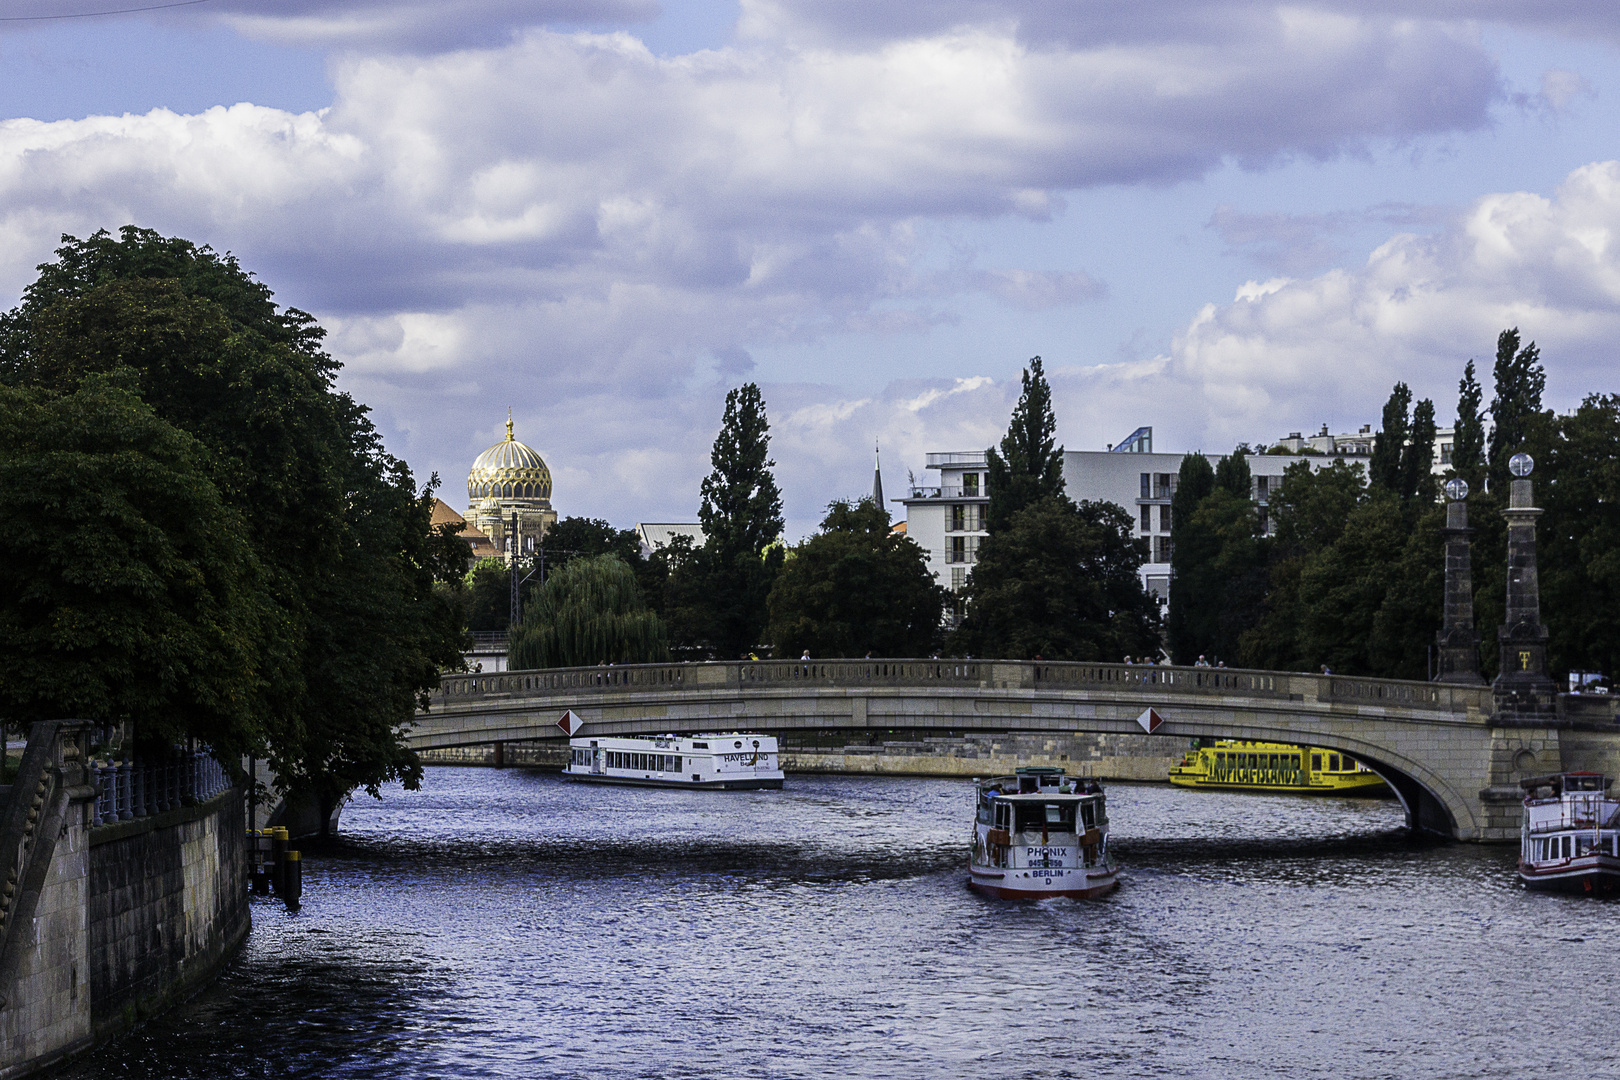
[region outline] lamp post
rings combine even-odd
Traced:
[[[1478,671],[1478,652],[1479,636],[1474,624],[1472,594],[1470,534],[1467,518],[1468,484],[1459,477],[1445,483],[1447,501],[1447,521],[1443,533],[1445,539],[1443,627],[1438,635],[1439,661],[1437,681],[1469,685],[1482,685],[1484,681]]]
[[[1515,479],[1511,480],[1509,506],[1502,512],[1508,523],[1506,619],[1499,628],[1500,670],[1492,685],[1496,713],[1529,721],[1549,721],[1556,716],[1556,687],[1546,672],[1547,629],[1540,623],[1535,524],[1542,511],[1534,507],[1531,474],[1535,464],[1529,454],[1521,453],[1513,455],[1508,466]]]

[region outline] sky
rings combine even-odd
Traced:
[[[1620,6],[1609,0],[1137,0],[340,0],[200,0],[134,13],[164,0],[8,0],[0,17],[0,308],[13,305],[61,238],[134,224],[233,253],[286,303],[316,315],[343,370],[339,385],[368,406],[390,449],[459,508],[471,459],[503,436],[507,414],[552,468],[557,512],[614,522],[694,520],[727,389],[753,380],[765,394],[790,541],[812,532],[830,500],[869,493],[876,445],[890,496],[930,482],[925,453],[988,447],[1004,432],[1029,357],[1043,356],[1063,444],[1096,451],[1152,424],[1156,450],[1219,452],[1304,431],[1374,426],[1394,382],[1405,381],[1449,423],[1466,361],[1488,371],[1498,331],[1513,325],[1542,348],[1549,406],[1568,410],[1589,393],[1615,393],[1620,322]]]

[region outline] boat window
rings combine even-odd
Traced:
[[[693,742],[691,746],[695,749],[708,749],[709,747],[708,743],[704,742]]]
[[[1004,830],[1010,830],[1012,806],[999,800],[995,807],[995,822],[997,827]]]
[[[1335,754],[1331,754],[1329,757],[1329,771],[1340,771],[1340,762],[1339,755]]]
[[[1311,766],[1313,771],[1321,771],[1322,765],[1321,756],[1318,752],[1311,755]]]
[[[1342,763],[1343,769],[1347,771],[1354,770],[1357,766],[1357,764],[1353,758],[1347,755],[1342,757]]]
[[[1091,802],[1087,802],[1081,805],[1081,817],[1083,825],[1088,829],[1094,827],[1096,823],[1096,805]]]

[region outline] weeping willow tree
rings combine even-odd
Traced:
[[[509,648],[509,667],[516,669],[586,666],[604,663],[650,663],[669,659],[666,630],[657,615],[646,607],[632,568],[614,554],[574,559],[549,577],[536,600],[532,601]]]

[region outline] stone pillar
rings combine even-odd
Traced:
[[[1492,685],[1498,723],[1550,723],[1556,718],[1556,687],[1546,672],[1547,631],[1539,619],[1539,592],[1536,555],[1535,520],[1543,511],[1533,506],[1532,484],[1528,477],[1533,464],[1528,455],[1515,455],[1512,464],[1516,477],[1511,483],[1509,507],[1502,512],[1508,521],[1506,620],[1499,628],[1500,673]]]
[[[1471,559],[1466,497],[1467,485],[1461,479],[1448,483],[1447,523],[1443,533],[1445,540],[1445,586],[1442,630],[1438,634],[1439,658],[1438,682],[1483,686],[1484,681],[1478,670],[1478,652],[1479,636],[1475,628],[1472,598]]]

